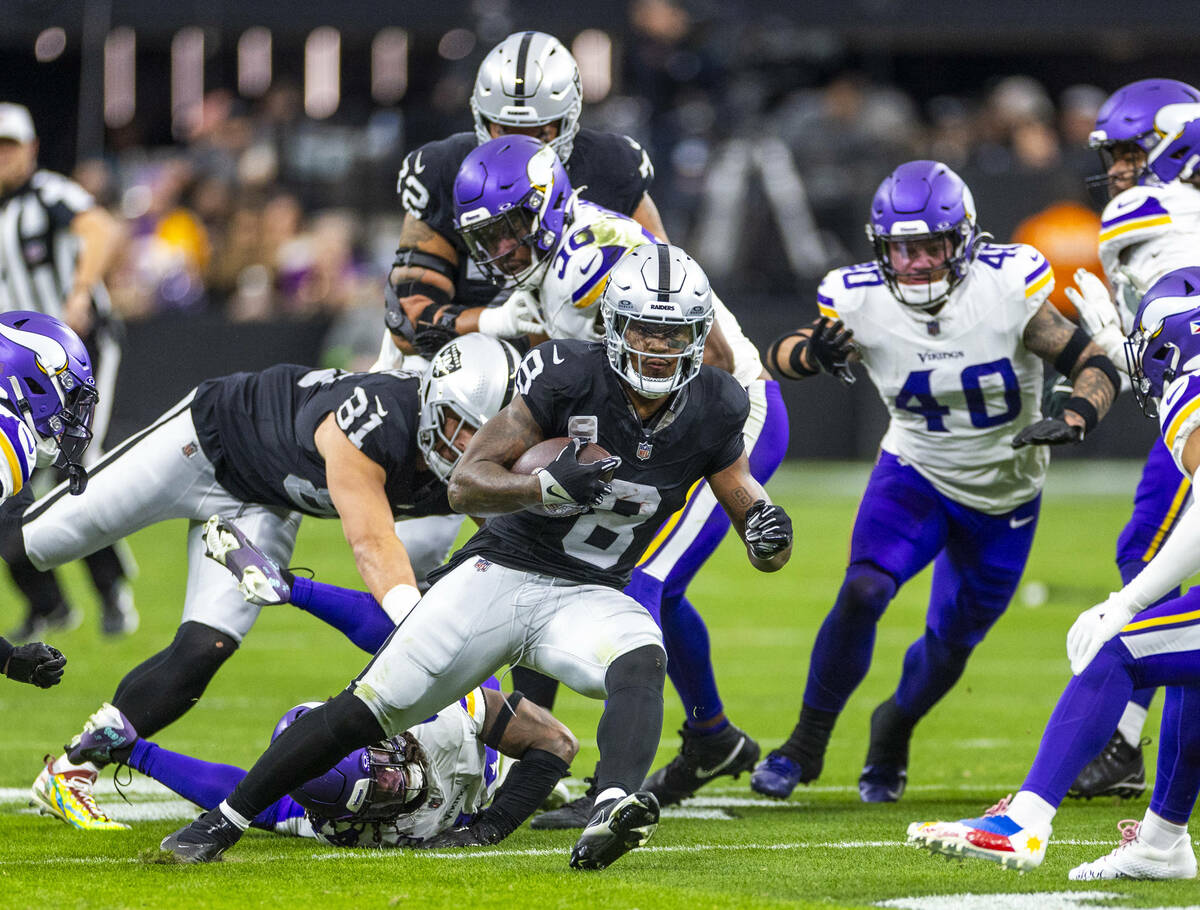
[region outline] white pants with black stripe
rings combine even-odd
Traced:
[[[354,690],[391,736],[424,719],[480,684],[505,664],[525,666],[556,679],[587,697],[605,699],[606,670],[618,657],[648,644],[662,648],[661,632],[645,609],[623,592],[603,585],[581,584],[530,571],[511,569],[475,556],[438,580],[405,617],[354,684]]]
[[[83,494],[72,497],[63,483],[27,510],[21,527],[26,551],[35,568],[46,570],[80,558],[109,545],[138,530],[168,519],[190,519],[187,535],[188,575],[182,621],[196,621],[223,632],[240,641],[256,620],[260,607],[245,601],[228,570],[206,558],[201,523],[216,513],[233,520],[261,549],[283,566],[290,562],[301,515],[286,509],[248,504],[234,497],[218,483],[212,465],[199,445],[190,407],[193,392],[149,427],[119,444],[89,470],[89,482]]]

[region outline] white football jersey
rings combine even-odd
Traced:
[[[484,745],[482,739],[486,707],[483,689],[477,688],[428,720],[407,729],[418,740],[428,759],[429,793],[425,803],[414,812],[387,822],[358,823],[315,820],[314,833],[319,840],[345,845],[348,829],[359,828],[357,846],[368,847],[404,846],[416,839],[424,839],[466,822],[466,817],[481,811],[491,798],[498,779],[498,752]]]
[[[1026,325],[1053,289],[1053,273],[1047,260],[1032,247],[1021,244],[983,244],[964,279],[940,312],[932,317],[895,300],[875,261],[830,271],[817,290],[820,314],[843,321],[852,331],[862,359],[891,416],[881,448],[908,462],[944,496],[987,514],[1003,514],[1032,499],[1041,490],[1050,456],[1046,446],[1029,446],[1014,451],[1010,443],[1019,430],[1041,418],[1043,361],[1022,343]]]
[[[1124,317],[1126,328],[1130,327],[1142,297],[1150,285],[1169,271],[1196,264],[1196,252],[1200,247],[1200,190],[1183,183],[1172,183],[1165,186],[1136,186],[1124,191],[1109,201],[1103,212],[1099,240],[1101,263],[1118,302],[1128,313]]]
[[[657,240],[633,219],[577,198],[573,204],[574,219],[555,252],[536,295],[549,338],[570,338],[602,342],[605,338],[599,303],[612,268],[625,251]],[[748,385],[763,373],[760,356],[754,344],[744,335],[737,319],[713,292],[715,319],[732,350],[734,363],[732,372],[741,385]]]
[[[0,455],[0,502],[21,491],[37,465],[38,447],[34,434],[20,417],[11,410],[4,395],[0,392]]]

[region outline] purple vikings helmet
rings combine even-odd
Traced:
[[[944,302],[953,290],[966,276],[981,235],[976,225],[974,200],[969,189],[957,174],[943,163],[918,159],[901,165],[882,182],[873,199],[866,231],[886,283],[895,298],[905,305],[924,308]],[[938,241],[944,246],[944,260],[925,271],[898,270],[892,256],[905,248],[923,246]],[[901,277],[925,279],[917,283],[901,283]]]
[[[564,166],[552,148],[529,136],[506,135],[482,144],[468,154],[460,168],[454,184],[455,224],[470,254],[487,277],[500,284],[511,278],[518,286],[536,281],[546,268],[570,220],[568,210],[573,191]],[[527,248],[530,256],[526,262],[521,248]]]
[[[71,493],[80,494],[86,485],[87,475],[79,460],[92,439],[91,426],[98,396],[88,353],[78,336],[63,322],[45,314],[29,311],[11,311],[0,315],[0,375],[4,393],[24,421],[43,443],[52,443],[57,450],[55,465],[68,471]]]
[[[1143,297],[1136,315],[1134,328],[1125,344],[1127,363],[1135,398],[1148,416],[1155,416],[1164,388],[1182,373],[1200,369],[1200,267],[1186,267],[1169,272],[1154,283]]]
[[[1098,150],[1105,173],[1089,179],[1088,184],[1094,186],[1111,186],[1108,172],[1116,158],[1120,157],[1120,146],[1132,143],[1148,155],[1163,137],[1155,130],[1155,118],[1158,111],[1167,105],[1200,102],[1200,90],[1180,81],[1169,79],[1147,79],[1131,83],[1119,89],[1108,98],[1099,110],[1094,130],[1089,134],[1089,147]],[[1142,182],[1144,175],[1138,174],[1138,182]]]
[[[421,747],[411,734],[405,732],[386,740],[351,752],[321,776],[310,779],[289,795],[314,816],[330,820],[383,821],[416,811],[425,801],[429,793],[428,763]],[[306,702],[292,708],[283,715],[272,733],[272,742],[299,717],[313,708],[321,706],[319,702]]]

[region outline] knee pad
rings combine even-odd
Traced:
[[[870,616],[873,622],[881,617],[897,590],[897,585],[892,577],[874,565],[865,563],[852,564],[848,569],[838,599],[838,607],[852,612]]]
[[[667,659],[664,649],[656,645],[645,645],[620,656],[608,667],[605,677],[606,692],[611,697],[614,692],[629,688],[649,688],[661,693],[665,683]]]

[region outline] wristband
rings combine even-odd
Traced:
[[[1068,409],[1073,411],[1083,418],[1085,423],[1085,435],[1091,432],[1099,422],[1099,416],[1096,408],[1088,399],[1078,396],[1071,396],[1063,403],[1064,410]]]
[[[1076,328],[1070,339],[1054,360],[1053,366],[1062,376],[1070,377],[1078,359],[1091,341],[1091,337],[1083,328]]]
[[[409,584],[401,583],[390,589],[384,596],[380,604],[381,607],[394,624],[398,625],[407,615],[420,599],[421,595],[417,588]]]

